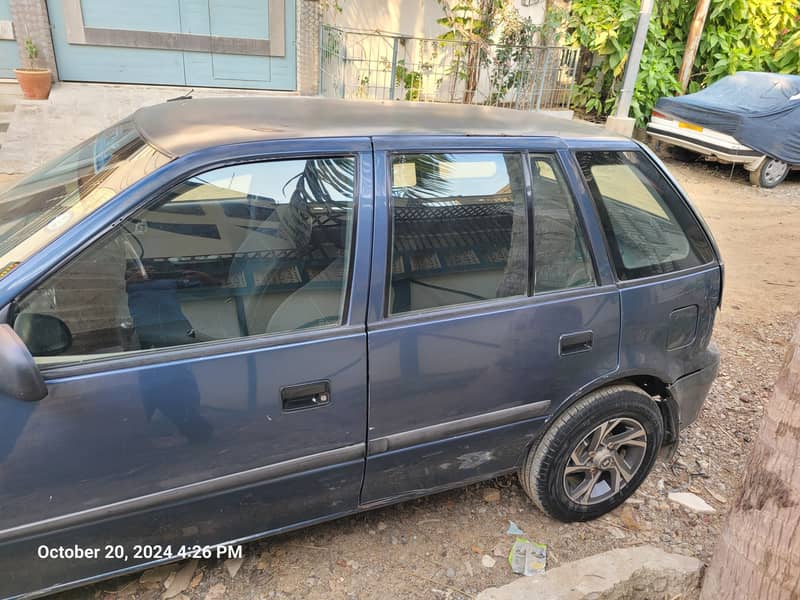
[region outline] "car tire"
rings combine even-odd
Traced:
[[[769,189],[776,187],[785,179],[789,172],[790,168],[787,163],[774,159],[768,158],[761,163],[758,169],[751,171],[749,175],[751,184],[764,188]]]
[[[520,479],[525,490],[536,506],[549,516],[565,522],[591,520],[604,514],[620,505],[636,490],[652,469],[664,438],[664,422],[658,406],[648,394],[634,385],[618,384],[597,390],[576,402],[554,420],[536,445],[531,448],[520,472]]]

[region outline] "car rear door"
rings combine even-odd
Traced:
[[[119,225],[19,297],[11,308],[11,323],[35,356],[48,387],[48,396],[32,404],[2,396],[0,403],[0,598],[48,588],[168,558],[187,548],[244,539],[354,511],[362,482],[365,447],[367,377],[365,317],[371,240],[372,158],[369,139],[246,144],[230,151],[221,164],[207,164],[202,157],[167,166],[158,176],[172,182],[149,205],[119,219]],[[57,318],[70,329],[71,347],[44,349],[36,323]],[[100,548],[99,559],[40,559],[37,553],[41,546]]]
[[[656,376],[664,383],[671,384],[681,377],[704,368],[716,360],[716,352],[708,350],[717,308],[720,302],[722,275],[717,252],[711,238],[681,192],[652,157],[637,147],[582,144],[574,148],[586,184],[594,198],[600,220],[604,227],[609,250],[621,290],[622,314],[621,369],[627,373],[641,372]],[[686,425],[695,420],[700,404],[681,410],[681,424]]]
[[[579,176],[573,166],[563,166],[559,141],[548,139],[376,138],[376,218],[368,326],[369,394],[368,454],[362,504],[378,504],[492,476],[516,468],[548,416],[585,387],[617,369],[619,336],[619,296],[605,255],[591,256],[589,241],[602,240],[602,231],[586,219],[589,198],[571,195],[569,183]]]

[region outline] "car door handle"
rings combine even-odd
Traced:
[[[281,394],[283,410],[287,412],[313,408],[330,404],[331,402],[330,386],[329,381],[320,381],[288,386],[281,388]]]
[[[561,356],[589,351],[593,348],[593,331],[583,331],[560,335],[559,341],[559,355]]]

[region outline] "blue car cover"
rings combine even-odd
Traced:
[[[795,165],[800,165],[800,76],[755,72],[739,72],[733,75],[725,77],[701,91],[683,96],[660,98],[656,104],[655,110],[671,117],[690,122],[731,136],[741,143],[770,157]]]

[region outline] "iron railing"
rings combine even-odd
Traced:
[[[323,96],[351,99],[355,98],[483,104],[526,110],[549,110],[569,108],[580,49],[557,46],[512,46],[416,37],[378,31],[366,31],[323,25],[321,38],[320,89]]]

